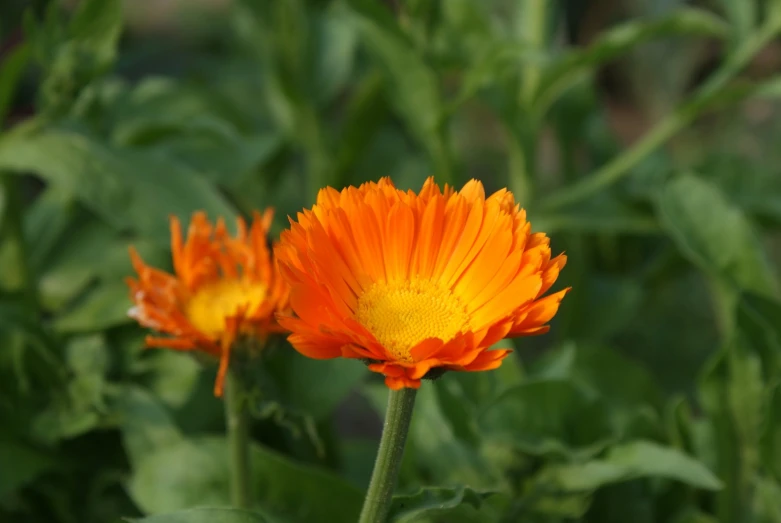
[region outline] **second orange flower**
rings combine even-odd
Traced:
[[[233,345],[247,338],[262,343],[270,333],[282,331],[273,315],[287,308],[288,294],[287,287],[278,274],[268,243],[268,232],[273,214],[271,209],[262,214],[256,213],[250,228],[241,217],[237,222],[237,234],[231,237],[222,218],[213,226],[202,212],[194,214],[184,239],[178,218],[171,218],[171,243],[174,271],[173,275],[147,265],[131,247],[131,258],[138,277],[127,279],[134,305],[129,314],[142,325],[159,332],[163,336],[147,336],[146,346],[199,351],[218,357],[220,364],[214,394],[220,397]]]

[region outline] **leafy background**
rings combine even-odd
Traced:
[[[560,284],[573,286],[548,336],[517,340],[515,357],[495,372],[448,375],[421,388],[392,517],[397,522],[781,522],[781,304],[779,300],[781,204],[779,125],[781,3],[776,0],[644,1],[447,0],[221,0],[182,2],[95,0],[59,3],[4,0],[0,6],[0,217],[0,521],[101,523],[130,518],[152,523],[354,522],[375,454],[387,391],[356,361],[306,361],[280,340],[257,369],[253,452],[255,512],[228,509],[222,404],[210,394],[215,367],[180,354],[142,350],[143,331],[130,322],[124,277],[131,272],[126,249],[132,242],[151,263],[169,267],[167,215],[186,217],[197,208],[229,218],[270,204],[278,209],[275,233],[325,185],[343,186],[390,175],[400,187],[417,189],[428,174],[458,186],[473,176],[493,190],[508,185],[527,209],[535,228],[552,234],[554,250],[570,255]]]

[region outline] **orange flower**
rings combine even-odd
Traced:
[[[291,286],[291,307],[296,316],[278,315],[279,323],[292,332],[288,339],[302,355],[319,359],[342,357],[364,359],[372,371],[384,374],[388,388],[417,388],[432,369],[474,371],[496,369],[510,350],[487,350],[502,338],[545,333],[567,289],[543,298],[567,260],[563,254],[552,259],[548,236],[542,233],[530,234],[530,225],[509,191],[502,189],[486,199],[482,183],[472,180],[457,192],[446,185],[443,193],[430,177],[418,195],[396,189],[389,178],[340,191],[329,188],[319,191],[316,206],[299,214],[283,234],[276,252],[282,274]]]
[[[168,335],[164,337],[147,336],[147,347],[163,347],[178,350],[199,350],[219,358],[220,364],[214,391],[216,396],[221,396],[233,343],[242,338],[252,338],[263,341],[270,333],[283,331],[274,319],[274,314],[285,309],[288,302],[288,290],[278,273],[267,243],[267,236],[274,210],[268,209],[261,215],[255,212],[250,230],[242,218],[237,219],[238,234],[230,237],[222,218],[213,227],[203,212],[194,213],[184,243],[179,220],[173,216],[170,221],[172,250],[174,271],[173,275],[145,264],[132,246],[129,252],[138,278],[127,278],[131,299],[135,304],[128,314],[142,325]]]

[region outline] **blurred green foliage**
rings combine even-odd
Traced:
[[[152,3],[82,0],[69,12],[57,1],[38,3],[21,17],[23,1],[0,5],[0,119],[0,217],[0,520],[27,523],[102,523],[126,518],[151,523],[350,522],[356,519],[372,465],[387,390],[354,361],[307,361],[280,341],[258,369],[252,456],[257,513],[228,509],[221,402],[211,395],[214,369],[184,355],[143,349],[143,331],[130,322],[124,279],[131,271],[126,249],[132,242],[152,265],[169,267],[167,215],[187,218],[195,209],[230,218],[267,205],[279,209],[275,233],[325,185],[340,187],[390,175],[400,187],[417,189],[428,174],[457,186],[476,176],[492,190],[509,185],[537,228],[552,234],[554,251],[566,250],[570,259],[561,283],[574,286],[547,337],[517,340],[518,355],[495,372],[447,375],[420,390],[392,518],[398,522],[781,522],[781,272],[781,165],[779,121],[781,1],[717,0],[694,7],[681,1],[570,2],[485,0],[233,0],[152,26]]]

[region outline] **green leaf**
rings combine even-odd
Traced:
[[[777,291],[777,283],[764,252],[751,224],[741,210],[732,204],[711,184],[693,175],[683,175],[673,179],[666,184],[657,200],[657,209],[662,223],[682,252],[688,259],[703,270],[727,280],[741,288],[765,294]]]
[[[438,521],[451,521],[464,508],[468,506],[474,509],[480,509],[485,500],[497,494],[495,491],[477,491],[469,487],[458,486],[460,487],[431,487],[421,488],[412,495],[394,495],[388,519],[396,523],[410,523],[416,521],[425,521],[429,518],[434,518]]]
[[[0,470],[0,497],[5,497],[32,481],[41,474],[59,466],[59,461],[51,453],[36,449],[23,442],[10,439],[10,434],[4,432],[3,436],[0,440],[0,462],[4,463]]]
[[[285,345],[270,355],[266,362],[266,369],[269,375],[274,381],[279,393],[277,400],[295,409],[306,413],[319,420],[329,416],[339,404],[367,375],[367,368],[359,362],[342,359],[336,359],[323,361],[307,358]]]
[[[781,349],[781,302],[751,293],[743,293],[740,298],[737,309],[737,326],[751,347],[761,358],[764,377],[769,380],[778,375],[779,370]]]
[[[775,385],[770,389],[761,437],[761,455],[763,466],[774,478],[776,481],[781,482],[781,385]]]
[[[764,389],[760,358],[745,347],[739,338],[733,340],[716,353],[702,374],[699,385],[700,402],[708,416],[711,444],[718,475],[725,483],[725,487],[717,499],[717,514],[722,519],[736,518],[748,509],[755,472],[760,463],[762,420],[767,408],[766,403],[767,395]]]
[[[572,51],[560,58],[545,70],[530,107],[539,118],[570,86],[580,81],[597,67],[625,53],[630,49],[638,45],[658,38],[672,36],[706,36],[724,38],[729,35],[729,27],[723,21],[704,10],[692,8],[678,8],[668,16],[651,21],[633,20],[614,27],[603,33],[587,48],[583,50]]]
[[[163,244],[169,244],[168,217],[172,214],[178,215],[186,224],[194,210],[204,210],[213,218],[221,216],[231,222],[236,213],[214,186],[186,167],[159,156],[144,154],[135,151],[111,148],[85,135],[65,130],[53,130],[33,135],[14,133],[0,139],[0,169],[22,172],[34,172],[49,182],[75,195],[87,206],[102,216],[108,223],[121,230],[135,230]]]
[[[4,124],[5,120],[7,114],[18,84],[21,77],[24,72],[30,57],[30,47],[26,44],[20,44],[7,55],[0,64],[0,124]]]
[[[143,457],[130,480],[129,487],[132,498],[146,513],[160,513],[200,505],[228,505],[229,498],[228,450],[224,438],[208,437],[182,441],[162,448]],[[293,462],[271,450],[253,445],[251,452],[252,492],[258,507],[273,516],[290,522],[313,523],[350,522],[356,520],[362,504],[362,493],[338,477],[326,471]]]
[[[354,66],[358,37],[355,26],[350,19],[346,10],[342,9],[340,4],[333,4],[334,8],[324,10],[316,19],[316,51],[314,76],[318,99],[323,103],[329,102],[345,87]]]
[[[606,462],[622,467],[635,477],[651,476],[677,480],[692,486],[709,490],[717,490],[722,488],[722,483],[712,472],[699,462],[675,449],[647,441],[636,441],[611,448],[606,459]]]
[[[755,28],[757,21],[757,12],[758,2],[753,0],[742,2],[733,2],[729,0],[720,0],[718,3],[720,4],[732,26],[733,38],[734,42],[740,42],[747,38]]]
[[[479,421],[485,439],[502,443],[534,455],[550,454],[564,456],[580,455],[587,456],[594,454],[605,448],[612,436],[608,426],[604,404],[586,396],[570,381],[554,379],[545,379],[525,382],[507,391],[484,409]]]
[[[356,16],[361,38],[387,75],[388,81],[386,92],[391,98],[397,110],[415,136],[427,150],[442,181],[452,181],[452,177],[449,153],[439,125],[443,112],[437,76],[425,62],[418,51],[399,27],[388,9],[383,5],[372,0],[349,0],[348,5]]]
[[[551,214],[542,213],[534,217],[533,227],[535,231],[544,231],[548,234],[561,231],[585,233],[590,232],[612,234],[643,234],[654,235],[662,233],[657,219],[646,211],[642,211],[614,198],[603,197],[598,199],[563,209]]]
[[[446,385],[435,381],[431,386],[422,387],[417,394],[415,408],[409,434],[409,445],[411,452],[405,455],[405,462],[419,470],[422,477],[433,478],[440,484],[468,484],[476,488],[491,488],[498,483],[497,471],[492,470],[488,463],[467,440],[459,437],[459,427],[464,423],[474,423],[474,420],[453,420],[448,415],[468,415],[468,411],[456,413],[446,407],[447,395],[442,390]]]
[[[272,523],[281,522],[282,520],[271,519],[257,512],[230,508],[203,507],[157,515],[139,519],[127,520],[128,522],[139,523]]]
[[[638,404],[661,405],[661,393],[653,379],[646,369],[617,352],[608,348],[597,345],[584,345],[575,347],[571,345],[549,353],[535,366],[531,375],[551,379],[567,379],[575,381],[590,396],[603,398],[610,403],[628,408],[637,408]]]
[[[139,466],[145,457],[161,449],[176,445],[183,441],[183,436],[171,418],[169,413],[161,403],[147,391],[139,387],[127,385],[114,390],[112,407],[119,417],[118,423],[122,436],[124,447],[130,461],[134,468]]]
[[[82,0],[77,6],[68,28],[69,38],[91,52],[96,58],[101,66],[107,65],[113,61],[122,29],[123,19],[123,2],[119,0]]]
[[[128,289],[125,283],[121,281],[102,284],[87,294],[84,300],[69,311],[58,317],[54,323],[54,327],[57,331],[65,333],[84,332],[93,332],[124,324],[131,321],[127,313],[132,305],[128,297]]]

